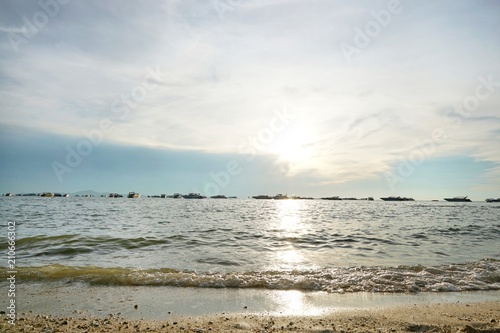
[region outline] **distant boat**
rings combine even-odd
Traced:
[[[108,197],[113,198],[119,198],[123,197],[123,195],[116,193],[110,193],[108,196]]]
[[[216,199],[226,199],[228,198],[224,195],[214,195],[216,196],[212,196],[209,198]]]
[[[484,200],[489,203],[493,203],[500,202],[500,198],[494,199],[495,198],[491,198]]]
[[[372,197],[369,197],[365,198],[358,199],[361,200],[370,201],[374,201],[374,198]]]
[[[187,195],[183,195],[183,198],[186,199],[203,199],[207,197],[203,196],[199,193],[190,193]]]
[[[268,195],[256,195],[258,196],[254,196],[251,198],[258,199],[272,199],[274,198]]]
[[[126,197],[129,198],[140,198],[141,196],[141,194],[134,192],[129,192],[128,196]]]
[[[386,201],[416,201],[412,198],[409,198],[397,196],[398,197],[392,196],[388,197],[382,197],[381,200]]]
[[[471,202],[471,200],[466,196],[457,196],[459,197],[447,198],[445,198],[443,199],[449,202]]]
[[[173,199],[171,198],[178,199],[182,199],[183,197],[183,195],[179,193],[175,193],[172,195],[166,195],[166,199],[167,198]]]
[[[324,200],[343,200],[338,196],[335,196],[331,197],[324,197],[320,199]]]
[[[13,194],[9,192],[4,195],[6,196],[13,196]]]
[[[49,192],[45,192],[40,195],[42,197],[54,197],[54,194]]]
[[[278,194],[274,196],[273,199],[276,200],[285,200],[289,199],[289,198],[286,193],[285,195],[282,194]]]

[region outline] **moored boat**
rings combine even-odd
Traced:
[[[334,196],[330,197],[323,197],[320,199],[325,200],[340,200],[338,201],[343,200],[338,196]]]
[[[199,193],[190,193],[187,195],[183,195],[183,198],[186,199],[203,199],[207,197],[203,196]]]
[[[129,198],[140,198],[141,196],[141,194],[134,192],[129,192],[128,196],[126,197]]]
[[[272,199],[274,198],[268,195],[256,195],[258,196],[254,196],[251,198],[258,199]]]
[[[452,202],[471,202],[471,200],[467,197],[469,196],[456,196],[458,197],[448,198],[444,198],[445,201]]]
[[[228,198],[224,195],[214,195],[216,196],[212,196],[209,198],[216,199],[226,199]]]
[[[381,200],[386,201],[416,201],[412,198],[403,197],[397,196],[392,196],[388,197],[382,197]]]

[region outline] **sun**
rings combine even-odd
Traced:
[[[288,141],[276,147],[276,154],[278,154],[281,160],[296,163],[303,161],[310,155],[307,149],[303,147],[302,143],[298,141],[294,142],[292,141]]]
[[[277,134],[274,140],[269,146],[269,152],[278,156],[280,160],[295,164],[303,164],[311,157],[313,152],[310,143],[313,142],[313,138],[310,132],[301,126],[294,126],[281,133]]]

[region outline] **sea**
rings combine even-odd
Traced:
[[[0,197],[2,228],[5,237],[0,237],[0,248],[7,268],[8,226],[15,225],[15,263],[16,279],[25,283],[53,282],[94,286],[167,286],[172,287],[318,291],[333,293],[379,292],[383,293],[454,292],[500,290],[500,204],[481,202],[459,203],[420,201],[408,202],[300,200],[212,199],[193,200],[164,198],[90,198]]]

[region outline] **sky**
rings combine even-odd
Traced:
[[[146,195],[196,192],[240,196],[283,193],[306,196],[377,197],[400,194],[422,200],[467,195],[475,201],[500,196],[500,2],[492,0],[430,1],[243,0],[125,1],[50,0],[32,1],[7,0],[0,3],[0,193],[96,191],[126,193],[132,190]]]

